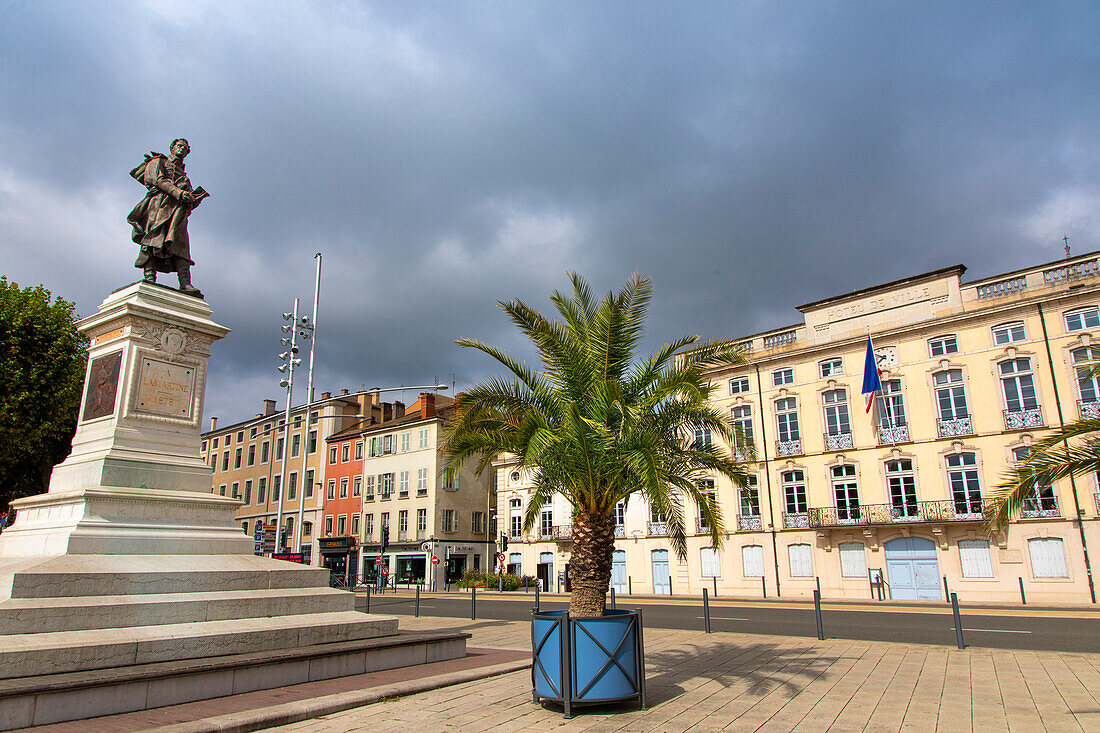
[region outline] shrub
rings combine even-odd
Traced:
[[[537,580],[530,576],[519,576],[508,573],[501,575],[471,569],[466,571],[458,583],[459,588],[477,588],[498,589],[502,585],[504,591],[513,591],[523,588],[535,587]]]

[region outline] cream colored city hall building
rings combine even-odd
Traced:
[[[800,306],[803,323],[739,339],[749,364],[713,370],[714,404],[737,425],[756,450],[748,489],[737,489],[724,477],[708,479],[725,514],[722,548],[714,550],[695,506],[687,501],[688,553],[681,561],[668,543],[665,523],[639,497],[616,509],[617,538],[611,583],[618,593],[697,594],[705,587],[723,596],[809,597],[819,585],[824,598],[867,599],[874,592],[893,599],[944,601],[946,587],[965,601],[1020,601],[1075,604],[1093,601],[1087,569],[1088,553],[1100,549],[1100,506],[1096,476],[1080,477],[1040,488],[1004,532],[989,533],[982,518],[985,498],[1014,462],[1023,458],[1046,429],[1100,413],[1100,385],[1083,369],[1100,355],[1100,266],[1096,252],[976,281],[963,283],[964,266],[958,265]],[[540,576],[546,588],[563,588],[569,560],[571,508],[562,498],[543,510],[532,532],[523,532],[522,518],[530,493],[530,478],[505,456],[496,463],[500,528],[510,536],[507,559],[511,571]],[[868,335],[872,338],[884,391],[869,414],[861,392]],[[697,432],[695,440],[719,439]]]

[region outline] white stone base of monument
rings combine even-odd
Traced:
[[[226,555],[252,553],[253,543],[233,520],[239,501],[207,493],[111,487],[60,490],[16,501],[19,522],[0,535],[0,556],[75,554],[182,554],[187,555],[210,554]]]
[[[54,469],[48,493],[14,501],[18,521],[0,535],[0,730],[171,704],[337,676],[464,656],[466,634],[400,634],[396,619],[355,612],[353,594],[328,588],[329,571],[251,555],[253,544],[233,519],[239,501],[210,493],[212,470],[199,457],[200,425],[209,346],[229,331],[211,320],[207,303],[160,286],[138,283],[115,292],[78,326],[91,337],[84,395],[71,455]]]

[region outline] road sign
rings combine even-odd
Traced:
[[[375,564],[378,565],[382,565],[382,559],[381,557],[377,557],[375,561]]]
[[[254,553],[261,553],[263,550],[263,545],[261,544],[255,544],[254,549]]]
[[[439,561],[438,557],[433,555],[431,559],[431,563],[434,565],[438,565]]]
[[[383,576],[387,576],[389,572],[388,566],[384,565],[381,568],[381,573]]]

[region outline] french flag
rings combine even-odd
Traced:
[[[862,389],[862,394],[866,395],[867,399],[866,408],[865,412],[869,413],[874,402],[876,395],[881,392],[882,388],[879,371],[877,365],[870,335],[868,335],[865,360],[864,377]]]

